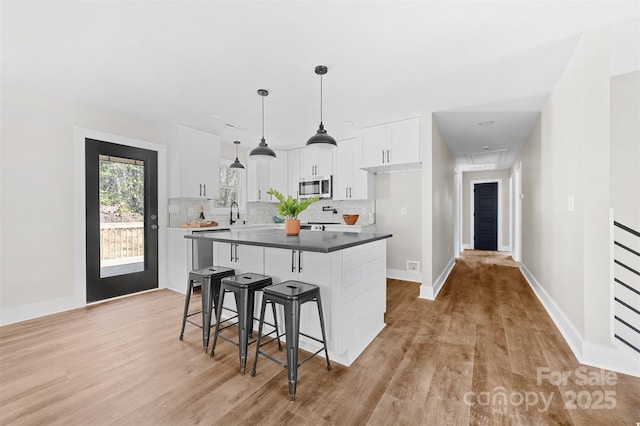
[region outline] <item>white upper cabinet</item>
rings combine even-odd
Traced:
[[[278,202],[275,198],[267,194],[268,190],[272,188],[276,189],[286,196],[288,193],[288,163],[286,151],[275,151],[277,159],[264,161],[259,161],[248,159],[247,164],[247,201],[251,202],[262,201],[268,201]]]
[[[288,169],[288,153],[285,151],[275,151],[277,156],[275,160],[269,162],[269,188],[273,188],[279,191],[286,197],[289,192]],[[268,201],[275,202],[279,202],[275,197],[268,195],[269,199]]]
[[[258,161],[249,158],[247,161],[247,202],[265,201],[269,201],[269,195],[266,194],[269,189],[269,161]]]
[[[288,151],[288,186],[289,184],[288,194],[294,198],[298,198],[299,185],[300,175],[300,150],[297,149]]]
[[[372,174],[360,169],[361,163],[362,146],[360,138],[355,138],[337,142],[335,170],[333,183],[334,187],[333,196],[333,200],[357,200],[372,199],[374,196],[374,179]]]
[[[361,130],[362,148],[362,168],[371,171],[414,170],[420,168],[421,163],[420,156],[420,118],[410,119],[368,128]]]
[[[316,148],[307,147],[299,150],[300,152],[300,177],[325,176],[333,174],[333,150],[320,150]]]
[[[169,192],[171,197],[209,198],[219,198],[220,137],[214,134],[179,125],[176,134],[176,141],[171,143],[169,155],[171,183]]]

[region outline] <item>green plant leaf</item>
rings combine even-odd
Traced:
[[[320,196],[316,196],[300,201],[290,196],[289,195],[286,199],[283,194],[271,187],[267,193],[267,194],[272,195],[280,202],[277,207],[280,215],[284,216],[287,219],[297,219],[298,215],[313,203],[319,200]]]

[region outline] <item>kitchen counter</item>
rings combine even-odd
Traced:
[[[321,231],[301,230],[299,236],[287,236],[282,229],[261,229],[257,230],[235,230],[207,232],[199,232],[189,235],[185,235],[185,238],[196,240],[205,240],[243,245],[247,245],[326,253],[332,252],[392,237],[392,234],[361,233],[355,232]]]
[[[240,226],[230,229],[184,233],[183,241],[191,243],[194,252],[214,252],[209,258],[210,265],[233,268],[236,274],[253,272],[270,276],[275,284],[290,280],[299,281],[317,285],[320,290],[326,327],[328,351],[331,361],[347,366],[351,365],[384,327],[384,314],[386,310],[386,240],[392,234],[301,230],[299,236],[286,236],[284,229],[254,228]],[[310,336],[321,336],[317,310],[313,303],[303,305],[300,316],[300,328]],[[316,353],[320,345],[315,341],[300,335],[300,348]],[[253,314],[258,317],[261,296],[258,292]],[[234,308],[234,299],[229,297],[224,300],[225,307]],[[272,313],[267,309],[265,321],[273,324]],[[283,311],[278,311],[278,323],[284,325]]]

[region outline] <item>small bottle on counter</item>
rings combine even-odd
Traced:
[[[201,220],[205,220],[204,211],[203,206],[200,206],[200,211],[198,219]]]

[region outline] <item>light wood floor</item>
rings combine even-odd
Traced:
[[[575,374],[578,362],[510,259],[465,251],[436,301],[420,300],[418,284],[388,280],[387,326],[350,368],[337,365],[328,373],[321,358],[315,358],[300,369],[296,403],[289,402],[286,370],[261,357],[256,378],[238,373],[237,348],[223,341],[219,343],[215,359],[202,352],[200,330],[188,325],[184,341],[178,339],[184,297],[165,289],[0,328],[0,425],[126,425],[259,424],[415,425],[518,424],[635,425],[640,419],[640,379],[618,374],[616,384],[578,386]],[[546,368],[550,372],[573,372],[565,384],[556,386],[546,379],[538,380],[537,368]],[[564,407],[575,398],[576,409]],[[599,371],[585,366],[586,373]]]

